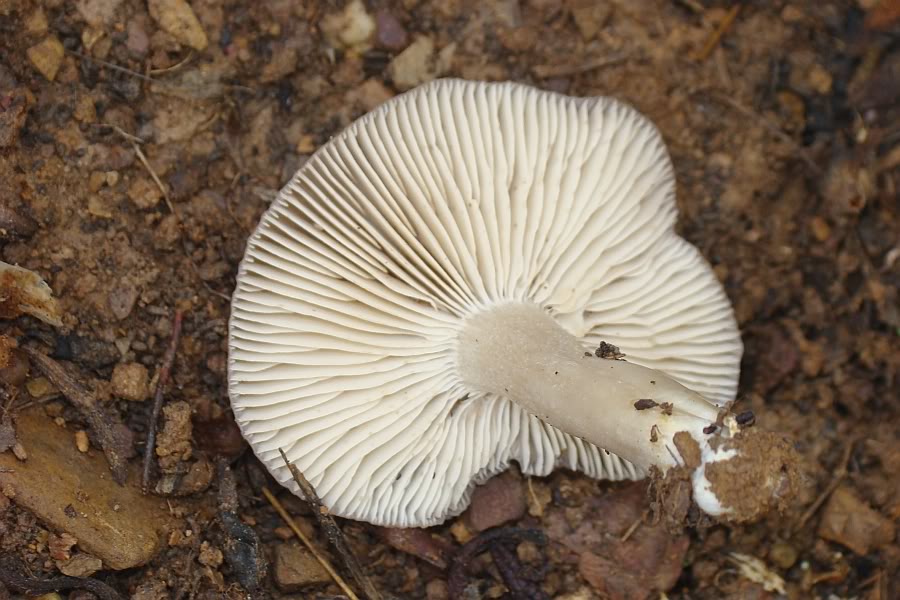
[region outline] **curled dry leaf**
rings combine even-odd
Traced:
[[[62,327],[61,312],[56,299],[52,297],[52,291],[39,275],[29,270],[0,261],[0,318],[11,319],[26,314],[33,316],[51,325],[58,327]]]

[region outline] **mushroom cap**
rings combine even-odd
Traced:
[[[439,80],[399,95],[358,120],[318,150],[282,190],[251,237],[238,274],[229,329],[229,389],[236,420],[257,456],[281,484],[300,493],[279,453],[280,448],[305,475],[333,514],[386,526],[431,526],[463,511],[474,486],[517,462],[524,473],[542,476],[560,465],[606,479],[636,479],[645,475],[630,463],[542,422],[505,397],[468,390],[456,372],[457,335],[466,316],[502,302],[530,302],[546,309],[563,327],[592,348],[605,341],[619,347],[629,361],[660,370],[721,406],[735,397],[742,345],[727,297],[700,252],[672,231],[676,216],[673,169],[659,133],[652,124],[627,105],[609,98],[573,98],[517,84]]]

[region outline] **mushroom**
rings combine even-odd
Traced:
[[[431,526],[465,510],[473,487],[516,462],[524,473],[542,476],[561,466],[613,481],[689,467],[695,502],[709,514],[737,519],[735,493],[746,486],[736,459],[761,460],[723,409],[735,398],[742,346],[729,301],[703,256],[672,230],[676,216],[673,168],[657,129],[636,111],[613,98],[571,98],[518,84],[438,80],[396,97],[358,120],[318,150],[281,191],[251,237],[238,274],[229,327],[229,390],[236,421],[258,457],[280,483],[299,493],[279,450],[303,472],[334,514],[386,526]],[[786,493],[780,464],[759,467],[777,472],[757,485],[765,503]],[[592,350],[609,343],[625,354],[601,359]]]

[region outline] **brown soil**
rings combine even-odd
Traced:
[[[263,497],[262,486],[270,486],[321,550],[328,544],[303,503],[277,488],[244,445],[230,416],[225,378],[228,299],[246,238],[278,188],[331,135],[409,83],[442,74],[481,79],[513,79],[576,95],[613,95],[629,101],[658,125],[671,151],[678,181],[679,231],[709,258],[734,304],[746,346],[737,411],[753,410],[757,428],[784,433],[804,461],[810,478],[788,510],[742,526],[710,525],[689,530],[689,544],[651,525],[647,494],[566,472],[518,484],[529,505],[516,527],[557,531],[544,546],[525,536],[472,558],[458,574],[469,593],[494,599],[524,588],[551,598],[654,597],[626,565],[661,564],[652,586],[669,588],[668,598],[770,598],[778,593],[761,578],[743,575],[739,556],[758,558],[792,598],[856,597],[877,600],[900,597],[900,551],[895,526],[900,514],[900,308],[900,204],[896,198],[900,171],[900,52],[896,0],[749,2],[735,15],[727,2],[707,0],[505,0],[494,2],[370,0],[364,4],[377,23],[376,40],[357,43],[340,30],[342,0],[192,0],[197,22],[164,32],[165,14],[181,0],[0,0],[0,259],[39,273],[58,299],[64,327],[54,327],[28,316],[0,322],[0,334],[38,345],[62,363],[131,430],[141,454],[152,401],[117,398],[110,383],[116,363],[146,365],[152,391],[171,335],[175,310],[184,311],[184,327],[165,402],[190,406],[192,426],[182,419],[162,490],[179,525],[146,566],[95,574],[129,598],[238,598],[256,580],[257,594],[299,598],[332,597],[340,591],[333,583],[274,580],[299,576],[285,524]],[[342,522],[350,546],[380,591],[404,598],[447,598],[452,556],[472,533],[462,518],[435,529],[422,550],[407,540],[403,552],[385,542],[392,537],[361,523]],[[45,522],[0,493],[0,556],[19,560],[18,576],[59,577],[49,541],[65,533]],[[89,429],[86,419],[33,369],[27,380],[5,381],[0,407],[4,412],[38,404],[47,416],[49,437]],[[222,510],[217,497],[223,472],[236,481],[238,509]],[[644,497],[644,512],[622,511],[614,526],[582,527]],[[520,586],[505,579],[511,563],[536,576]],[[411,43],[427,50],[417,61],[393,61]],[[213,468],[218,458],[230,463],[231,472]]]

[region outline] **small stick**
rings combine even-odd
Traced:
[[[356,558],[347,545],[342,532],[334,519],[323,505],[314,488],[305,477],[288,459],[283,450],[279,448],[282,458],[290,471],[294,480],[300,488],[307,503],[311,506],[313,513],[333,548],[340,555],[353,578],[369,600],[381,600],[382,596],[363,572]]]
[[[175,71],[179,69],[186,64],[192,59],[194,58],[194,51],[190,50],[185,58],[173,65],[165,68],[157,69],[150,69],[149,72],[150,75],[157,75]]]
[[[724,34],[729,30],[739,13],[741,8],[741,3],[736,3],[731,8],[717,28],[713,32],[707,40],[701,51],[695,55],[695,60],[700,61],[706,60],[719,43]]]
[[[146,156],[138,145],[133,136],[123,131],[119,128],[115,127],[118,133],[130,142],[137,156],[161,192],[168,208],[171,214],[175,216],[178,227],[183,235],[184,229],[183,222],[172,201],[168,191],[150,164]],[[230,302],[231,298],[227,295],[211,287],[200,275],[199,270],[190,254],[184,234],[181,238],[183,250],[189,262],[194,273],[203,285],[209,292],[218,296]]]
[[[358,597],[334,569],[325,557],[321,555],[309,539],[299,528],[283,506],[265,485],[262,489],[263,494],[294,533],[310,551],[317,560],[333,579],[350,600],[359,600]]]
[[[157,424],[163,401],[164,391],[170,375],[182,327],[183,313],[179,308],[175,313],[170,344],[165,354],[157,383],[150,420],[148,426],[147,439],[144,451],[144,455],[141,487],[144,494],[148,493],[152,457],[155,451]]]
[[[620,539],[620,542],[624,543],[629,539],[642,523],[647,514],[642,514],[642,516],[635,520],[628,528],[624,533]]]
[[[83,60],[95,63],[112,70],[117,71],[148,82],[158,83],[157,81],[147,76],[132,70],[101,59],[89,56],[78,52],[74,50],[66,50],[66,52]]]
[[[548,78],[563,77],[580,74],[620,63],[626,61],[627,55],[617,55],[610,57],[604,57],[592,60],[576,65],[536,65],[531,68],[532,72],[536,77],[544,79]]]
[[[0,561],[0,582],[16,591],[34,596],[72,589],[82,589],[90,592],[102,600],[122,600],[122,596],[115,590],[103,582],[97,579],[62,576],[50,579],[41,579],[29,577],[23,574],[25,567],[19,560],[10,557]]]
[[[98,405],[95,397],[78,382],[71,375],[61,364],[29,345],[25,345],[23,349],[36,369],[42,374],[71,402],[79,409],[96,435],[106,458],[115,481],[121,485],[125,482],[127,475],[127,463],[120,451],[120,446],[112,426]]]
[[[134,139],[132,135],[127,133],[116,127],[117,132],[131,142],[133,148],[137,156],[154,181],[157,186],[160,190],[171,213],[176,215],[179,221],[180,227],[180,218],[176,212],[173,205],[167,189],[161,181],[150,164],[147,158]]]
[[[829,484],[803,514],[796,525],[793,529],[796,532],[803,528],[806,523],[819,509],[836,489],[847,474],[847,466],[851,457],[856,440],[851,439],[846,446],[840,463],[835,471],[832,481]]]

